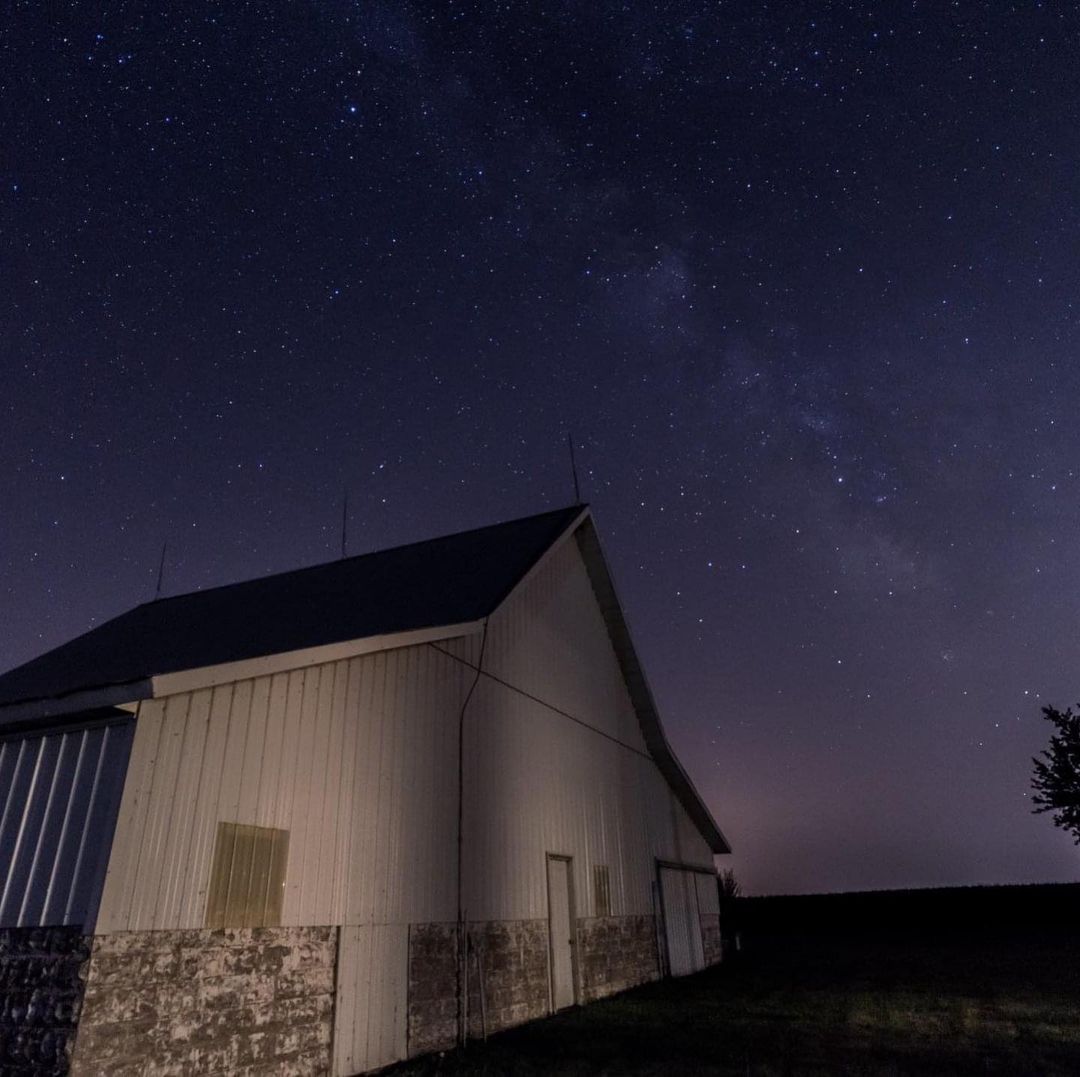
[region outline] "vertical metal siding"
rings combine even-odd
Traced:
[[[427,645],[379,653],[146,702],[141,709],[99,919],[100,932],[200,927],[204,921],[214,836],[219,820],[279,828],[290,832],[283,919],[285,925],[412,923],[454,919],[456,906],[456,717],[473,673],[465,666]]]
[[[500,680],[482,679],[471,702],[466,725],[466,906],[470,919],[512,919],[547,916],[545,852],[572,856],[579,915],[588,915],[593,906],[593,866],[600,863],[610,867],[612,914],[650,914],[656,858],[710,867],[713,854],[650,757],[580,553],[574,543],[566,543],[491,620],[483,668]],[[463,651],[472,641],[459,641],[454,647]]]
[[[505,607],[492,618],[485,653],[484,667],[520,690],[544,700],[553,707],[584,718],[613,737],[644,752],[646,747],[634,707],[608,634],[607,627],[576,543],[567,542],[557,549]]]
[[[697,873],[666,868],[660,869],[660,877],[665,937],[669,971],[672,976],[680,976],[701,970],[704,966],[704,954],[701,929],[697,877]]]
[[[0,927],[78,925],[92,928],[100,891],[101,874],[112,838],[117,805],[126,770],[132,730],[130,721],[9,737],[0,741],[0,863],[6,867],[0,887]]]
[[[406,1057],[407,1048],[408,926],[395,924],[351,926],[341,929],[338,955],[333,1070],[334,1077],[342,1077],[383,1067]]]
[[[698,906],[701,915],[719,914],[719,895],[717,879],[713,876],[702,874],[697,874]]]

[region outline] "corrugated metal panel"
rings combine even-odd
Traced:
[[[407,1002],[408,926],[396,925],[354,926],[341,928],[338,956],[335,1016],[333,1074],[342,1077],[382,1067],[405,1057],[407,1052]]]
[[[0,887],[0,927],[76,925],[92,927],[100,892],[103,866],[110,844],[131,742],[131,722],[99,723],[57,731],[13,736],[0,740],[0,864],[6,867]]]
[[[610,867],[612,914],[650,914],[657,859],[711,867],[713,854],[648,753],[608,635],[576,544],[568,543],[554,553],[491,622],[482,666],[497,679],[483,678],[471,702],[466,723],[466,910],[471,919],[537,918],[547,916],[545,852],[572,856],[576,894],[583,895],[580,914],[591,908],[593,869],[597,863]],[[475,642],[460,639],[451,648],[460,655]]]
[[[697,874],[698,904],[699,911],[702,915],[719,914],[719,895],[717,877],[709,875]]]
[[[669,972],[673,976],[682,976],[701,970],[704,966],[704,957],[697,889],[697,873],[661,867],[660,874],[663,919]]]
[[[204,923],[214,835],[220,820],[288,830],[289,853],[283,914],[284,925],[396,923],[453,920],[456,914],[456,716],[473,675],[467,667],[430,646],[384,652],[143,703],[99,917],[99,932],[197,927]]]
[[[491,619],[483,668],[525,692],[538,697],[554,708],[585,718],[596,728],[643,753],[647,750],[637,717],[583,561],[575,543],[566,541],[550,555],[544,565],[526,581],[512,600]]]
[[[651,888],[657,858],[710,867],[711,853],[652,762],[493,682],[481,681],[470,707],[466,728],[466,908],[471,919],[514,919],[544,917],[547,911],[544,854],[548,852],[573,856],[576,892],[589,895],[594,864],[608,864],[611,881],[611,910],[614,915],[651,913]]]

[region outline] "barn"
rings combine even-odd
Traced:
[[[0,1067],[10,1073],[359,1073],[581,1004],[659,977],[693,972],[722,958],[714,858],[730,847],[669,746],[617,599],[589,508],[576,506],[480,529],[142,605],[0,677]]]

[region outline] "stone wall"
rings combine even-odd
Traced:
[[[549,949],[547,919],[473,923],[469,925],[470,950],[469,957],[469,1028],[471,1037],[480,1037],[486,1028],[487,1035],[550,1014]],[[481,972],[483,977],[483,1010],[481,1003]]]
[[[524,920],[475,923],[469,924],[469,1036],[474,1039],[491,1033],[549,1014],[550,1008],[547,920]],[[455,1046],[458,1038],[458,973],[457,930],[454,924],[421,924],[411,926],[409,948],[408,1041],[410,1057]],[[483,978],[483,1001],[481,997],[481,974]]]
[[[719,914],[704,913],[700,916],[705,965],[709,966],[719,963],[722,958],[722,940]]]
[[[578,920],[579,967],[583,1002],[589,1002],[659,978],[660,974],[655,921],[653,915],[634,915],[587,918]]]
[[[71,1071],[78,1077],[183,1074],[324,1074],[330,1066],[337,933],[334,927],[135,932],[95,937]]]
[[[453,1047],[457,1042],[458,1014],[457,977],[458,973],[457,926],[452,923],[412,924],[409,935],[408,1004],[407,1032],[409,1057]]]
[[[89,941],[77,927],[32,928],[0,928],[0,1074],[46,1077],[68,1073],[70,1052],[78,1022],[83,993],[82,971],[89,957]]]
[[[0,930],[0,1074],[55,1075],[202,1074],[322,1074],[330,1068],[337,929],[323,927],[139,932],[85,939],[76,928]],[[548,932],[546,919],[469,924],[469,1025],[472,1038],[545,1016],[550,1012]],[[408,1055],[413,1056],[454,1047],[457,1037],[458,931],[453,923],[412,925],[408,936]],[[655,921],[651,915],[579,919],[577,937],[581,1002],[591,1002],[659,977]],[[721,957],[719,916],[705,914],[701,921],[706,964],[715,964]],[[480,972],[483,971],[485,1023],[481,1020]]]

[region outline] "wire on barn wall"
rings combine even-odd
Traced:
[[[475,674],[461,707],[458,724],[458,787],[457,810],[457,923],[458,927],[457,974],[459,1041],[463,1044],[467,1041],[468,1031],[467,1024],[468,1016],[467,1012],[468,996],[467,983],[468,971],[467,934],[465,928],[465,911],[463,905],[463,837],[464,749],[464,725],[466,710],[480,680],[488,633],[489,620],[486,616],[483,626],[480,649]]]

